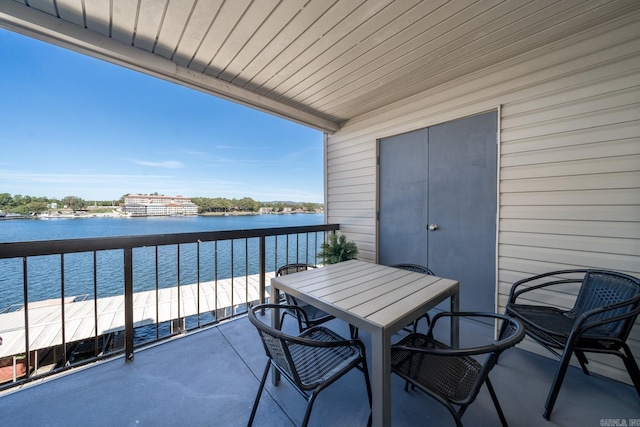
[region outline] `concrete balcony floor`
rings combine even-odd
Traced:
[[[0,395],[0,425],[11,426],[241,426],[246,425],[266,360],[258,335],[247,319],[243,317],[209,329],[190,334],[137,352],[133,363],[125,363],[123,358],[106,361],[33,383]],[[518,349],[507,350],[490,375],[510,426],[602,426],[603,420],[640,421],[640,399],[633,387],[595,375],[586,376],[577,368],[570,368],[550,421],[542,418],[544,403],[558,362]],[[354,370],[320,394],[312,412],[310,426],[365,426],[369,413],[363,376],[358,370]],[[403,392],[403,381],[394,376],[393,397],[393,426],[453,426],[453,421],[444,407],[418,391]],[[292,426],[301,424],[306,402],[285,380],[277,388],[268,383],[257,412],[255,426]],[[499,421],[487,390],[483,388],[477,400],[468,409],[462,420],[469,426],[497,426]],[[326,325],[348,337],[348,326],[339,320],[333,320]],[[290,318],[284,323],[287,330],[296,326]],[[463,334],[474,335],[477,331],[463,329]],[[361,338],[367,343],[369,336],[361,331]]]

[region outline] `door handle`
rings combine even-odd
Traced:
[[[429,224],[427,228],[428,228],[429,231],[435,231],[439,229],[437,228],[439,228],[437,224]]]

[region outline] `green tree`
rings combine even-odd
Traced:
[[[80,210],[85,208],[86,207],[86,203],[82,198],[75,196],[68,196],[64,198],[63,197],[62,203],[68,207],[69,209],[76,210]]]
[[[11,205],[13,201],[13,197],[8,193],[0,193],[0,207],[4,207],[9,206]]]
[[[253,198],[246,197],[236,202],[239,210],[247,212],[255,212],[259,210],[259,208],[260,204],[252,199]]]
[[[13,196],[13,200],[12,205],[13,207],[17,207],[22,205],[24,204],[23,200],[23,196],[19,194],[17,194]]]
[[[38,214],[44,212],[48,210],[48,205],[46,201],[45,201],[39,200],[41,201],[32,201],[26,205],[28,212]]]

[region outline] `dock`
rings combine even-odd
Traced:
[[[228,309],[247,302],[259,300],[260,283],[259,274],[179,286],[180,297],[178,298],[178,286],[155,290],[133,293],[134,318],[134,327],[138,327],[182,319],[200,313],[215,312]],[[30,305],[28,312],[29,322],[29,339],[31,351],[51,348],[62,344],[62,304],[64,304],[65,322],[65,343],[71,343],[125,330],[124,295],[115,296],[74,302],[70,299],[52,301],[48,304],[40,304]],[[0,347],[0,359],[25,353],[25,312],[21,310],[0,314],[0,336],[2,340]],[[271,279],[275,276],[275,272],[266,272],[267,290]],[[97,332],[95,316],[97,302]]]

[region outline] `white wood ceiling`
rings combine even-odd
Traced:
[[[639,0],[428,0],[7,0],[0,0],[0,27],[26,34],[295,120],[329,132],[337,130],[341,123],[455,79],[640,9]]]

